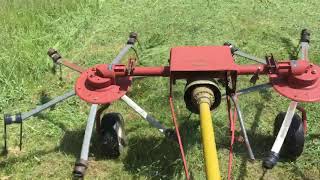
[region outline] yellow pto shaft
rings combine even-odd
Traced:
[[[213,99],[213,94],[211,90],[209,88],[205,87],[199,87],[193,90],[193,97],[199,106],[200,114],[200,122],[202,139],[205,164],[207,180],[219,180],[221,179],[218,159],[216,146],[214,132],[211,115],[210,111],[210,107],[212,103]]]
[[[204,155],[206,168],[207,180],[220,180],[221,178],[220,176],[219,165],[216,146],[214,132],[211,116],[210,111],[209,104],[205,102],[201,102],[203,103],[200,103],[200,122],[202,138]]]

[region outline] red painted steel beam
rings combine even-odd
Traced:
[[[58,63],[63,65],[71,69],[80,73],[85,72],[83,71],[87,70],[79,66],[78,65],[71,62],[65,59],[61,59],[57,61],[59,62]]]
[[[109,65],[103,64],[101,64],[96,66],[92,69],[96,75],[102,78],[113,78],[117,77],[134,76],[162,76],[166,77],[170,76],[170,67],[168,66],[148,67],[133,67],[135,68],[129,70],[125,65],[121,64],[112,65],[110,70]]]
[[[161,66],[157,67],[135,67],[131,74],[130,75],[125,73],[125,72],[120,75],[127,76],[158,76],[169,77],[170,75],[170,67],[168,66]],[[117,72],[116,75],[118,75]]]
[[[255,64],[253,65],[239,65],[237,66],[237,70],[236,70],[238,75],[242,75],[259,74],[267,74],[269,71],[269,69],[267,65],[259,64]]]

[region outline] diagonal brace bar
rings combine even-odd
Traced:
[[[236,96],[231,96],[231,98],[235,106],[239,119],[241,130],[243,134],[245,143],[248,151],[249,156],[251,160],[255,160],[255,159],[250,143],[246,132],[245,125],[242,115],[239,104],[237,102]]]

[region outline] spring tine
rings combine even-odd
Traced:
[[[3,153],[6,154],[8,152],[7,147],[7,125],[4,119],[4,148]]]
[[[21,121],[20,126],[20,139],[19,148],[21,152],[22,148],[22,133],[23,129],[22,131],[23,125],[22,127],[23,121]]]

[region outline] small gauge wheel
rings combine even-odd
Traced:
[[[280,156],[286,158],[293,160],[297,159],[302,153],[303,151],[305,138],[304,133],[303,122],[300,116],[296,113],[295,113],[292,119],[292,121],[287,134],[280,152]],[[281,127],[281,126],[286,114],[286,112],[280,112],[275,119],[274,126],[274,132],[273,132],[275,139]]]
[[[126,144],[125,140],[124,125],[124,121],[122,115],[119,113],[108,113],[104,114],[101,120],[101,149],[103,153],[106,157],[112,158],[116,158],[120,156],[122,150]]]

